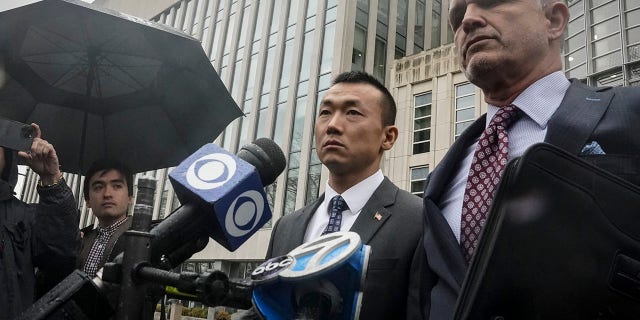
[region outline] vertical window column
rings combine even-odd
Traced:
[[[430,151],[430,141],[432,102],[432,93],[430,92],[429,92],[414,96],[414,111],[413,144],[413,154],[425,153]]]
[[[418,167],[414,167],[410,169],[411,171],[410,191],[411,193],[420,197],[423,197],[426,180],[426,178],[429,172],[429,166],[420,166]]]
[[[454,138],[457,138],[466,128],[470,126],[475,118],[475,86],[469,82],[455,86],[455,125]]]

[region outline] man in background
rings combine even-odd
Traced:
[[[35,136],[29,152],[17,151],[0,147],[0,308],[0,319],[13,319],[33,303],[36,283],[35,268],[39,271],[44,289],[48,290],[72,272],[79,242],[78,217],[76,206],[72,192],[60,172],[57,154],[53,146],[41,137],[41,131],[38,125],[31,124],[35,131]],[[18,176],[18,155],[40,178],[37,188],[40,199],[39,204],[27,204],[17,199],[13,192]]]
[[[562,45],[565,29],[569,19],[569,10],[564,2],[557,0],[474,1],[465,0],[452,0],[449,13],[449,22],[455,34],[454,40],[461,67],[468,79],[482,90],[489,111],[463,132],[428,178],[425,187],[425,209],[424,245],[428,263],[428,271],[424,278],[427,289],[425,300],[425,314],[427,319],[451,319],[466,271],[478,245],[478,239],[492,203],[496,188],[508,160],[521,155],[532,144],[543,141],[561,148],[636,184],[640,184],[640,137],[637,133],[637,125],[640,121],[640,91],[636,88],[595,88],[587,86],[576,80],[568,80],[562,71]]]
[[[400,189],[381,173],[380,164],[384,151],[391,149],[399,134],[395,125],[396,107],[393,98],[387,89],[373,77],[363,72],[347,72],[337,76],[321,102],[315,125],[315,136],[316,150],[320,160],[330,171],[324,194],[311,204],[279,219],[274,226],[267,254],[267,258],[286,254],[296,247],[327,233],[338,231],[352,231],[358,233],[364,244],[371,246],[371,254],[366,275],[360,319],[414,319],[420,317],[419,287],[424,263],[421,242],[422,229],[421,204],[420,198]]]
[[[131,225],[131,220],[127,215],[129,206],[132,202],[133,190],[133,176],[128,168],[116,160],[110,159],[103,159],[93,163],[85,176],[84,187],[84,195],[86,203],[98,220],[98,227],[84,232],[77,267],[81,269],[91,277],[95,276],[97,271],[108,261],[114,258],[120,253],[124,251],[124,241],[119,238]]]

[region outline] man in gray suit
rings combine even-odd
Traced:
[[[352,231],[359,234],[364,244],[371,246],[371,254],[366,277],[360,319],[415,319],[420,317],[419,280],[424,272],[424,256],[421,243],[422,228],[421,203],[419,198],[399,188],[382,175],[380,164],[383,152],[393,147],[398,135],[398,128],[394,125],[396,113],[395,101],[386,88],[370,75],[360,72],[347,72],[337,76],[321,103],[315,127],[316,148],[320,160],[330,170],[325,193],[313,203],[278,220],[274,227],[266,258],[287,254],[296,247],[325,233],[330,229],[334,231]],[[340,223],[335,224],[336,218],[328,212],[338,202],[347,205],[337,209]]]
[[[425,316],[429,319],[450,319],[470,260],[477,245],[479,232],[482,228],[495,193],[494,181],[499,181],[506,160],[519,156],[532,144],[543,141],[560,147],[636,184],[640,184],[640,141],[636,126],[640,121],[640,91],[636,88],[591,88],[576,80],[567,80],[562,71],[561,49],[564,31],[569,19],[568,6],[557,0],[482,1],[452,0],[449,15],[450,24],[455,33],[456,50],[462,68],[468,79],[483,91],[489,111],[475,122],[457,139],[443,159],[426,180],[424,207],[425,220],[424,245],[428,263],[428,272],[424,277],[427,294],[425,298]]]

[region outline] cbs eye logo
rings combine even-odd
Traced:
[[[249,233],[257,226],[261,219],[264,212],[265,201],[261,193],[255,190],[249,190],[239,195],[230,205],[225,218],[225,225],[227,233],[234,237],[241,237]]]
[[[194,188],[204,190],[214,189],[223,185],[233,177],[236,171],[236,161],[229,155],[221,153],[212,154],[206,155],[195,161],[188,169],[186,175],[187,182]]]

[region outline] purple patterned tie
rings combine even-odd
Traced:
[[[470,261],[478,244],[478,239],[493,200],[494,193],[508,160],[508,140],[507,129],[519,110],[513,104],[499,109],[490,122],[480,137],[472,160],[464,195],[461,222],[461,245],[466,261]]]
[[[328,209],[329,217],[329,222],[326,228],[321,235],[323,235],[334,232],[340,231],[342,216],[342,212],[349,209],[345,201],[340,195],[335,195],[330,201]]]

